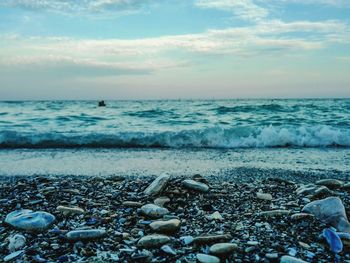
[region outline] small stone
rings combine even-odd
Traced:
[[[311,247],[311,246],[303,242],[299,241],[298,243],[302,248],[306,249],[310,249]]]
[[[174,256],[178,254],[168,245],[163,245],[161,248],[161,250],[168,254],[174,255]]]
[[[289,256],[282,256],[280,262],[281,263],[307,263],[307,262],[297,258]]]
[[[181,222],[180,220],[176,219],[170,219],[172,220],[164,221],[156,221],[151,223],[150,226],[153,231],[160,233],[169,233],[177,231],[179,229]]]
[[[156,195],[162,192],[166,186],[170,178],[170,175],[165,173],[158,177],[145,189],[144,193],[147,195]]]
[[[4,262],[7,262],[12,260],[18,257],[24,253],[24,250],[20,250],[15,252],[14,252],[4,257]]]
[[[343,186],[343,182],[339,180],[335,179],[322,179],[324,180],[320,180],[315,183],[318,185],[322,185],[327,187],[333,189],[339,188]]]
[[[86,212],[81,208],[77,207],[69,207],[63,206],[59,206],[55,209],[58,210],[60,213],[61,211],[64,215],[68,215],[83,214]]]
[[[207,219],[211,221],[213,220],[217,220],[220,221],[224,220],[224,219],[218,211],[214,212],[213,214],[209,215],[206,216]]]
[[[227,234],[222,234],[218,235],[207,235],[195,237],[193,240],[194,243],[201,244],[208,244],[213,243],[230,240],[232,238],[231,235]]]
[[[278,253],[266,253],[265,256],[266,258],[271,260],[278,259],[278,255],[279,257]]]
[[[9,242],[8,249],[10,252],[18,251],[17,250],[25,246],[26,240],[26,239],[23,235],[17,234],[9,238]]]
[[[271,194],[267,193],[258,192],[257,194],[257,198],[261,200],[270,201],[273,199]]]
[[[257,241],[249,241],[248,240],[247,245],[251,246],[255,246],[259,245],[259,242]]]
[[[170,200],[168,197],[159,197],[154,200],[154,204],[162,207],[167,203],[171,201]]]
[[[19,210],[12,212],[6,216],[5,221],[5,223],[9,224],[15,228],[30,232],[42,232],[49,228],[55,220],[55,216],[54,216],[50,213],[38,211],[40,212],[33,212],[32,210],[24,209],[23,210]]]
[[[142,213],[147,216],[151,218],[160,218],[169,213],[168,209],[158,206],[154,204],[148,204],[141,207],[141,209]]]
[[[128,207],[135,207],[137,208],[142,206],[142,203],[133,201],[125,201],[124,203],[123,201],[123,206]]]
[[[311,214],[303,213],[295,213],[297,214],[293,214],[291,217],[292,220],[296,221],[303,220],[307,220],[312,219],[315,217]]]
[[[220,259],[218,257],[205,254],[201,254],[201,253],[196,255],[197,260],[202,263],[220,263]]]
[[[91,240],[101,238],[105,236],[106,235],[106,231],[102,229],[83,229],[81,230],[75,230],[71,231],[66,234],[66,238],[71,241],[86,240]]]
[[[180,239],[181,240],[183,244],[187,245],[192,243],[194,240],[195,239],[191,236],[184,236],[180,237]]]
[[[188,189],[200,192],[207,192],[209,190],[209,186],[203,183],[188,179],[183,181],[183,186]]]
[[[237,244],[229,243],[219,243],[212,245],[209,250],[211,254],[218,255],[224,255],[229,254],[235,251],[237,248],[238,247]]]
[[[170,242],[170,237],[163,235],[155,234],[151,234],[153,235],[148,235],[143,237],[139,240],[137,244],[139,247],[150,248],[158,248],[164,245],[165,244]]]
[[[269,217],[282,216],[290,214],[290,211],[288,210],[272,210],[270,211],[265,211],[258,213],[258,216]]]

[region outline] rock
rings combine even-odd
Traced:
[[[344,205],[343,205],[341,200],[337,197],[330,197],[320,200],[314,201],[304,206],[302,210],[304,212],[312,214],[318,219],[337,228],[340,231],[350,233],[350,224],[347,218]]]
[[[291,214],[289,210],[272,210],[270,211],[266,211],[260,212],[257,214],[258,216],[269,217],[282,216]]]
[[[24,253],[24,250],[20,250],[15,252],[14,252],[4,257],[4,262],[7,262],[12,260],[18,257]]]
[[[23,235],[17,234],[9,238],[9,242],[8,249],[10,252],[18,251],[17,250],[25,246],[26,240],[26,239]]]
[[[339,180],[335,179],[322,179],[324,180],[320,180],[315,183],[318,185],[322,185],[327,187],[333,189],[339,188],[343,186],[343,182]]]
[[[202,263],[220,263],[220,259],[218,257],[205,254],[201,254],[201,253],[196,255],[197,260]]]
[[[133,201],[125,201],[124,203],[123,201],[123,206],[128,207],[135,207],[137,208],[142,206],[142,203]]]
[[[170,200],[168,197],[160,197],[154,200],[154,204],[162,207],[167,203],[171,201]]]
[[[170,219],[172,220],[164,221],[156,221],[151,223],[150,226],[153,231],[160,233],[169,233],[177,231],[179,229],[181,222],[180,220],[176,219]]]
[[[5,221],[5,223],[9,224],[15,228],[30,232],[42,232],[49,228],[55,220],[55,216],[54,216],[50,213],[38,211],[40,212],[33,212],[32,210],[24,209],[23,210],[19,210],[12,212],[6,216]]]
[[[314,215],[306,213],[295,213],[297,214],[293,214],[291,217],[291,219],[297,221],[302,220],[306,220],[313,219],[314,217]]]
[[[257,241],[249,241],[248,240],[247,245],[251,246],[255,246],[259,245],[259,242]]]
[[[143,237],[139,240],[137,244],[139,247],[148,248],[158,248],[162,246],[171,241],[170,237],[163,235],[155,234],[151,234],[153,235],[148,235]]]
[[[161,250],[168,254],[175,255],[173,256],[177,255],[176,251],[175,251],[168,245],[163,245],[161,248]]]
[[[257,194],[257,198],[261,200],[270,201],[272,200],[272,195],[268,193],[266,193],[258,192]]]
[[[157,195],[163,191],[170,178],[170,175],[165,173],[163,173],[163,174],[156,178],[144,191],[145,194],[148,195]]]
[[[218,211],[214,212],[213,214],[209,215],[206,216],[207,219],[211,221],[213,220],[217,220],[221,221],[224,220],[224,219]]]
[[[61,212],[65,215],[71,215],[80,214],[84,214],[85,212],[82,208],[76,207],[69,207],[63,206],[59,206],[55,209]]]
[[[297,195],[309,195],[314,193],[318,187],[319,186],[317,186],[313,184],[309,184],[307,185],[303,185],[301,186],[297,189],[296,190]]]
[[[218,235],[207,235],[195,237],[193,240],[194,243],[201,244],[208,244],[213,243],[230,240],[232,238],[231,235],[227,234],[222,234]]]
[[[141,207],[141,209],[142,213],[147,216],[151,218],[160,218],[169,213],[168,209],[158,206],[154,204],[148,204]]]
[[[278,253],[266,253],[265,256],[267,259],[273,260],[278,259]]]
[[[323,236],[326,240],[329,246],[330,246],[330,250],[334,253],[340,253],[343,249],[343,245],[341,240],[337,233],[330,229],[325,229],[323,232]]]
[[[345,183],[342,188],[342,190],[349,191],[350,191],[350,182],[346,183]]]
[[[80,230],[75,230],[71,231],[66,234],[66,238],[71,241],[77,241],[92,240],[104,237],[106,235],[106,231],[102,229],[84,229]]]
[[[191,244],[194,240],[195,239],[191,236],[183,236],[181,237],[180,238],[180,239],[184,245],[186,245]]]
[[[307,262],[297,258],[290,256],[282,256],[280,262],[281,263],[307,263]]]
[[[200,192],[207,192],[209,190],[209,186],[203,183],[188,179],[183,181],[183,186],[188,189]]]
[[[211,254],[218,255],[224,255],[229,254],[236,250],[238,246],[236,245],[238,244],[228,243],[219,243],[212,245],[209,250]]]
[[[316,198],[322,196],[332,195],[333,193],[329,188],[325,186],[320,186],[322,187],[317,188],[313,195],[311,195],[311,198],[315,199]]]

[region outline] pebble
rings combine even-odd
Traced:
[[[170,175],[166,173],[164,173],[158,177],[144,190],[144,194],[149,195],[157,195],[161,193],[163,191],[167,184],[170,178]]]
[[[265,256],[266,258],[271,260],[278,259],[279,256],[278,253],[266,253]]]
[[[7,262],[15,259],[24,253],[24,250],[21,250],[14,252],[4,257],[4,262]]]
[[[216,255],[224,255],[229,254],[233,252],[238,248],[237,244],[229,243],[219,243],[212,245],[209,249],[210,253]]]
[[[26,239],[23,235],[19,234],[17,234],[9,238],[9,242],[8,249],[10,252],[18,251],[17,250],[25,246],[26,240]]]
[[[123,201],[123,206],[128,207],[135,207],[137,208],[142,206],[142,203],[134,201],[125,201],[124,203]]]
[[[207,192],[209,190],[209,186],[203,183],[199,182],[189,179],[183,181],[183,186],[188,189],[200,192]]]
[[[214,212],[213,214],[209,215],[206,216],[207,219],[211,221],[213,220],[217,220],[220,221],[224,220],[224,219],[218,211]]]
[[[6,216],[5,221],[5,223],[9,224],[15,228],[30,232],[42,232],[49,228],[55,220],[55,216],[54,216],[50,213],[38,211],[40,212],[33,212],[32,210],[24,209],[23,210],[19,210],[12,212]]]
[[[266,211],[260,212],[259,211],[258,216],[269,217],[282,216],[291,214],[289,210],[272,210],[270,211]]]
[[[258,192],[257,194],[257,198],[261,200],[270,201],[273,199],[272,195],[268,193],[266,193]]]
[[[251,246],[255,246],[259,245],[259,242],[257,241],[249,241],[248,240],[247,245]]]
[[[157,219],[155,218],[160,218],[169,213],[168,209],[158,206],[154,204],[147,204],[141,207],[141,209],[142,213],[147,216],[151,218]]]
[[[175,255],[173,256],[177,255],[176,251],[175,251],[168,245],[163,245],[161,248],[161,250],[168,254]]]
[[[324,180],[319,180],[315,183],[318,185],[322,185],[332,189],[339,188],[343,186],[343,182],[339,180],[335,179],[322,179]]]
[[[312,219],[315,217],[311,214],[305,213],[295,213],[297,214],[293,214],[291,217],[291,219],[295,221],[304,220]]]
[[[68,215],[83,214],[85,213],[84,209],[77,207],[69,207],[63,206],[59,206],[55,209],[58,210],[60,213],[61,211],[64,215]]]
[[[137,244],[139,247],[150,248],[158,248],[170,242],[171,241],[170,237],[163,235],[155,234],[151,234],[153,235],[148,235],[143,237],[139,240]]]
[[[221,234],[219,235],[207,235],[195,237],[193,240],[194,243],[201,244],[207,244],[214,243],[222,241],[230,240],[232,238],[231,235],[227,234]]]
[[[159,197],[154,200],[154,204],[162,207],[167,203],[171,201],[170,200],[168,197]]]
[[[301,212],[304,212],[312,214],[318,219],[337,228],[340,232],[350,232],[350,224],[347,218],[345,208],[341,200],[337,197],[330,197],[320,200],[314,201],[304,206]]]
[[[201,253],[196,255],[197,260],[202,263],[220,263],[220,259],[218,257],[205,254],[201,254]]]
[[[180,237],[180,239],[181,240],[183,244],[187,245],[191,244],[194,240],[195,239],[191,236],[184,236]]]
[[[83,229],[81,230],[75,230],[71,231],[66,234],[66,238],[71,241],[87,240],[91,240],[101,238],[105,236],[106,235],[106,231],[102,229]]]
[[[306,261],[290,256],[282,256],[280,262],[281,263],[307,263]]]
[[[160,233],[165,233],[174,232],[178,230],[180,226],[181,222],[180,220],[176,219],[170,219],[172,220],[162,221],[156,221],[151,223],[150,226],[153,231]]]

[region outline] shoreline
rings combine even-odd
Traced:
[[[203,177],[196,175],[193,180],[210,186],[210,190],[202,192],[184,187],[184,177],[172,177],[161,191],[154,196],[145,194],[145,190],[153,181],[155,177],[87,177],[65,176],[61,178],[53,177],[13,177],[1,180],[0,209],[1,220],[0,233],[2,243],[0,247],[0,259],[11,254],[8,247],[10,238],[17,234],[25,237],[25,243],[16,258],[27,262],[41,259],[56,262],[153,262],[195,262],[199,254],[212,254],[209,249],[213,244],[223,242],[231,244],[225,249],[233,249],[228,253],[214,256],[225,262],[279,262],[283,256],[288,255],[309,262],[330,262],[336,259],[343,263],[350,259],[348,242],[341,254],[335,255],[330,251],[326,242],[320,236],[323,230],[330,226],[312,217],[307,217],[294,221],[290,215],[298,214],[306,204],[314,200],[335,196],[339,197],[348,211],[350,207],[350,198],[348,189],[344,186],[324,191],[319,195],[313,197],[297,194],[296,190],[300,187],[301,182],[296,183],[278,176],[273,179],[251,178],[245,181],[232,179],[225,182],[225,178]],[[55,221],[40,234],[15,229],[4,222],[6,215],[21,208],[47,212],[55,216]],[[145,241],[146,245],[139,240],[157,232],[149,225],[162,219],[174,222],[179,219],[180,225],[168,233],[160,232],[167,237],[160,240]],[[72,241],[67,238],[67,232],[77,230],[95,229],[102,232],[97,237]],[[157,219],[144,214],[141,208],[145,205],[155,203],[169,211]],[[260,216],[264,211],[288,211],[270,217]],[[146,242],[161,242],[158,246]],[[267,195],[258,197],[259,192]],[[307,183],[317,178],[302,182]]]

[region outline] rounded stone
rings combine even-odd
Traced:
[[[151,223],[150,226],[153,231],[161,233],[175,232],[176,231],[179,229],[181,222],[180,220],[176,219],[170,219],[172,220],[164,221],[156,221]]]
[[[17,234],[15,235],[10,237],[9,240],[8,250],[11,252],[17,251],[19,249],[25,246],[26,240],[26,239],[23,235]]]
[[[209,186],[203,183],[188,179],[183,181],[183,186],[188,189],[200,192],[207,192],[209,190]]]
[[[33,212],[32,210],[24,209],[23,210],[19,210],[12,212],[6,216],[5,221],[8,224],[15,228],[23,230],[29,232],[42,232],[49,228],[51,225],[55,220],[55,216],[49,213],[40,211],[38,212]]]
[[[154,204],[148,204],[141,207],[141,209],[142,213],[147,216],[151,218],[160,218],[165,215],[169,213],[168,209],[158,206]]]
[[[316,184],[319,185],[325,186],[329,188],[339,188],[343,186],[343,182],[339,180],[335,179],[323,179],[318,181],[317,180]]]
[[[267,201],[271,201],[272,199],[272,195],[268,193],[266,193],[258,192],[256,196],[257,196],[258,199]]]
[[[66,234],[66,238],[71,241],[87,240],[91,240],[101,238],[105,236],[106,235],[106,231],[102,229],[85,229],[83,230],[75,230],[71,231]]]
[[[306,263],[306,261],[290,256],[289,256],[285,255],[287,256],[282,256],[280,262],[281,263]]]
[[[148,248],[158,248],[170,242],[170,237],[163,235],[155,234],[151,234],[153,235],[148,235],[143,237],[139,240],[137,244],[139,247]]]
[[[238,244],[228,243],[219,243],[212,245],[209,250],[211,254],[218,255],[222,255],[229,254],[236,250],[238,246],[236,245]]]
[[[202,263],[220,263],[220,259],[218,257],[205,254],[201,254],[201,253],[196,255],[197,260]]]
[[[69,207],[63,206],[59,206],[55,209],[57,210],[65,215],[67,215],[84,214],[85,212],[82,208],[76,207]]]

